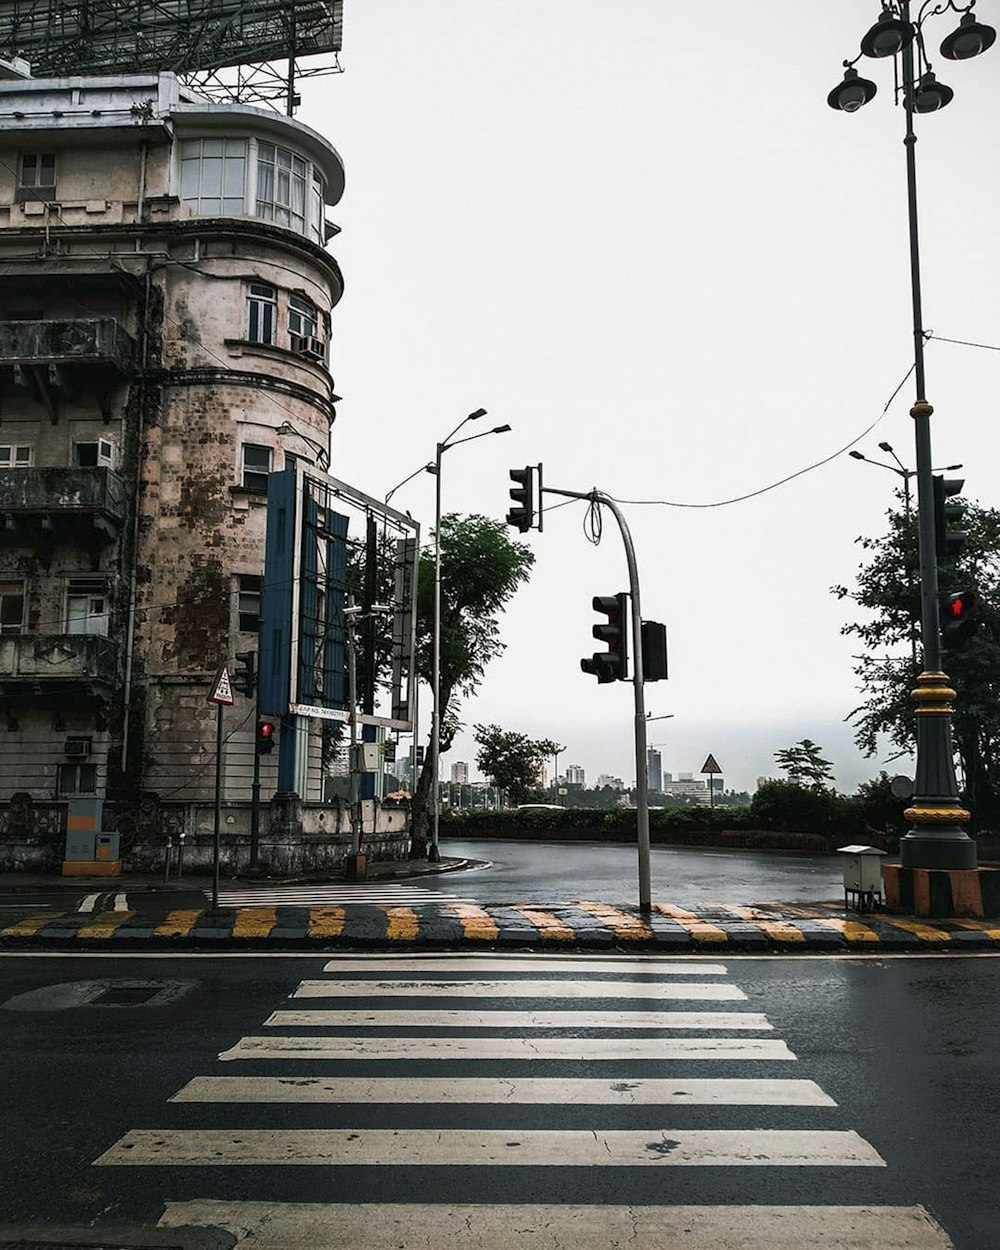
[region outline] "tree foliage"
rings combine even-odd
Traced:
[[[511,540],[503,522],[475,514],[466,516],[450,513],[440,518],[441,572],[440,658],[441,752],[448,751],[460,726],[455,706],[459,696],[467,697],[477,690],[489,662],[505,649],[500,633],[499,614],[521,583],[528,579],[535,554],[525,545]],[[417,674],[430,686],[433,681],[433,648],[435,561],[433,548],[420,552],[417,603]],[[437,771],[431,739],[413,799],[413,850],[419,853],[426,839],[428,794]]]
[[[789,781],[793,784],[818,789],[825,789],[832,780],[833,770],[832,763],[822,757],[820,747],[810,739],[804,738],[790,747],[777,751],[774,757],[780,768],[788,774]]]
[[[539,769],[543,762],[554,754],[557,745],[550,740],[532,740],[523,733],[502,730],[499,726],[493,724],[474,726],[474,739],[478,746],[476,761],[481,772],[496,786],[506,791],[509,801],[515,804],[523,803],[538,787]]]
[[[915,723],[911,694],[920,666],[911,659],[911,639],[919,630],[919,572],[917,518],[898,508],[887,511],[887,532],[877,537],[860,537],[856,540],[864,555],[854,587],[834,586],[833,594],[863,610],[859,618],[844,625],[841,632],[858,639],[863,649],[854,668],[866,698],[851,714],[859,747],[869,756],[876,753],[881,734],[903,753],[915,748]],[[958,557],[941,562],[939,577],[941,591],[977,590],[981,603],[979,629],[962,650],[944,652],[944,665],[957,695],[952,728],[964,778],[966,802],[971,805],[979,826],[994,825],[1000,815],[1000,511],[970,502],[961,526],[969,538]]]

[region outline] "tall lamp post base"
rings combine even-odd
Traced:
[[[941,672],[922,672],[913,695],[917,725],[917,771],[913,804],[903,813],[915,826],[900,840],[901,864],[908,868],[951,869],[974,869],[977,865],[976,843],[960,826],[971,819],[971,813],[960,806],[954,767],[951,733],[952,700],[956,692],[949,686],[947,675]]]
[[[431,842],[427,849],[427,856],[428,862],[435,863],[439,863],[441,858],[439,847]]]

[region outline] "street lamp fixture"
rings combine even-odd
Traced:
[[[917,478],[922,667],[913,696],[916,707],[916,771],[914,799],[905,814],[913,826],[900,842],[901,863],[908,868],[975,869],[977,861],[975,844],[962,827],[972,816],[960,805],[951,729],[953,692],[942,670],[930,423],[933,408],[926,396],[917,207],[914,114],[937,112],[953,99],[952,89],[937,81],[925,52],[924,22],[951,9],[962,14],[959,26],[941,45],[942,56],[954,60],[969,59],[986,50],[995,41],[995,30],[972,19],[973,0],[963,8],[951,0],[939,4],[932,0],[922,2],[915,24],[910,22],[910,0],[882,0],[882,16],[863,38],[859,57],[845,63],[844,81],[827,96],[830,107],[853,113],[875,96],[875,85],[858,78],[852,66],[860,56],[883,57],[898,55],[896,100],[905,110],[905,151],[914,357],[915,401],[909,412],[914,421],[916,470],[906,470],[889,447],[883,446],[898,464],[875,462],[903,477],[906,488],[912,475]],[[867,459],[860,453],[851,453],[854,459]]]
[[[440,799],[438,786],[441,719],[440,693],[441,613],[441,556],[440,537],[441,515],[441,481],[442,459],[445,452],[456,446],[487,436],[509,432],[511,428],[507,423],[460,439],[454,438],[467,422],[477,420],[487,415],[487,410],[480,408],[466,416],[444,440],[436,445],[436,454],[433,470],[436,480],[435,519],[435,562],[433,640],[432,791],[433,795],[431,840],[428,849],[428,861],[440,862],[439,837]]]

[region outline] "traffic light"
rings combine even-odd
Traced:
[[[652,621],[642,621],[641,626],[642,652],[642,673],[644,683],[667,679],[667,647],[666,628],[664,624]]]
[[[977,616],[979,604],[979,598],[976,592],[971,590],[955,593],[942,593],[939,597],[939,616],[942,648],[954,652],[962,650],[978,626]]]
[[[960,493],[964,485],[964,479],[948,479],[940,475],[933,475],[933,497],[935,540],[936,553],[938,561],[954,558],[964,546],[967,536],[964,531],[951,528],[952,524],[960,523],[966,511],[966,505],[959,502],[948,502],[949,498]]]
[[[607,644],[607,651],[595,653],[590,659],[580,659],[581,671],[597,676],[599,684],[620,680],[626,680],[628,676],[628,595],[622,592],[614,596],[595,596],[592,601],[593,610],[607,617],[607,622],[593,625],[592,632],[594,638]]]
[[[246,651],[235,655],[236,666],[232,678],[232,685],[235,690],[249,698],[253,697],[256,691],[256,651]]]
[[[532,465],[521,469],[513,469],[509,471],[509,477],[516,485],[511,487],[509,492],[513,507],[507,512],[506,523],[515,527],[521,532],[526,532],[533,527],[535,506],[534,495],[534,481],[535,469]]]
[[[276,725],[270,720],[258,720],[256,727],[256,752],[261,755],[270,753],[274,748],[276,736]]]

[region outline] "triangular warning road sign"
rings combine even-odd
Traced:
[[[232,687],[230,675],[227,663],[223,662],[220,666],[214,679],[208,701],[221,705],[231,706],[235,705],[235,697]]]
[[[715,759],[714,755],[710,753],[707,758],[700,771],[704,774],[721,774],[722,770]]]

